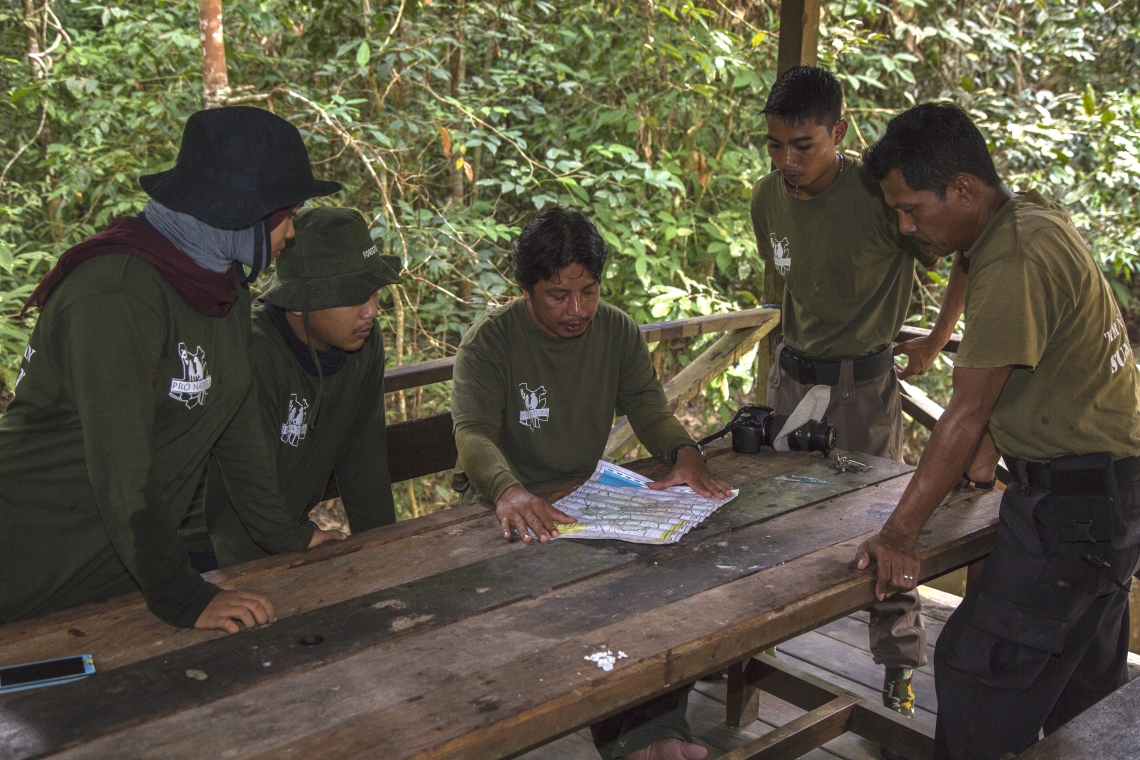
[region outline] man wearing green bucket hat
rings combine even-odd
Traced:
[[[279,489],[297,522],[307,524],[309,510],[321,500],[330,476],[334,474],[353,533],[395,521],[387,461],[384,403],[384,344],[376,322],[378,290],[400,282],[400,258],[378,254],[363,216],[353,209],[320,208],[301,213],[295,220],[295,235],[276,262],[275,272],[262,296],[265,305],[254,310],[252,333],[254,380],[259,399],[260,419],[275,456]],[[242,524],[227,492],[225,466],[213,460],[208,475],[205,514],[207,528],[221,567],[266,556]]]

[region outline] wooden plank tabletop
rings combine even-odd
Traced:
[[[1132,760],[1140,750],[1140,678],[1137,678],[1091,707],[1017,757],[1026,760],[1071,760],[1075,758],[1096,758],[1100,760]]]
[[[277,623],[237,635],[170,628],[150,615],[137,594],[0,627],[0,665],[79,653],[94,654],[98,674],[84,681],[0,698],[0,757],[353,757],[382,751],[385,757],[505,757],[541,744],[869,604],[873,589],[869,573],[852,568],[855,547],[888,517],[910,476],[908,466],[874,458],[871,473],[838,473],[816,454],[735,455],[722,443],[709,468],[741,490],[741,495],[672,546],[645,546],[607,541],[558,540],[541,546],[503,541],[490,511],[479,505],[452,509],[365,533],[309,552],[272,557],[208,575],[222,586],[269,594],[279,614]],[[998,495],[958,496],[941,507],[923,533],[923,577],[933,577],[989,553],[995,532]],[[586,658],[606,650],[627,655],[608,673]],[[778,482],[772,478],[791,471],[829,481],[824,485]],[[583,477],[542,487],[551,500],[573,489]],[[653,478],[664,468],[645,461],[636,468]],[[188,669],[207,674],[204,681],[186,676]]]

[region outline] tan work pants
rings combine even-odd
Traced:
[[[853,379],[852,361],[844,360],[841,365],[839,383],[832,387],[831,400],[826,413],[830,424],[837,429],[837,448],[853,452],[861,452],[898,461],[902,459],[902,417],[900,387],[893,370],[857,383]],[[927,662],[926,635],[920,612],[921,604],[917,591],[894,594],[870,607],[869,644],[875,662],[890,667],[919,668]],[[779,366],[779,353],[785,348],[781,342],[774,358],[768,382],[768,403],[777,414],[790,415],[812,386],[800,384]]]

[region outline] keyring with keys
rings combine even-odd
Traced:
[[[834,465],[837,472],[844,473],[849,471],[858,472],[866,472],[874,468],[871,465],[854,460],[844,455],[840,455],[835,458]]]

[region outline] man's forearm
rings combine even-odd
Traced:
[[[944,344],[949,340],[965,307],[965,297],[968,274],[968,261],[960,251],[955,257],[951,270],[950,277],[940,310],[931,334]]]
[[[985,370],[957,369],[954,376],[955,392],[945,413],[938,422],[923,453],[916,471],[909,483],[897,508],[884,526],[884,530],[917,540],[919,532],[971,462],[986,431],[992,409],[1010,371],[1009,367]]]
[[[456,426],[455,437],[459,462],[467,478],[480,495],[494,504],[505,490],[520,482],[510,470],[507,460],[497,446],[498,431],[483,423],[465,422]]]
[[[692,443],[692,438],[666,404],[651,404],[644,404],[626,415],[637,438],[651,454],[673,466],[674,461],[669,461],[669,456],[678,445],[684,443]]]

